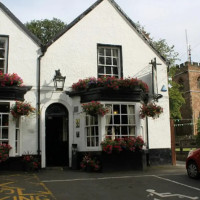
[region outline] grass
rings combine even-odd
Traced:
[[[191,150],[195,150],[197,148],[183,148],[183,152],[189,152]],[[175,151],[179,152],[180,150],[180,148],[176,148]]]

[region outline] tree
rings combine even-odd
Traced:
[[[148,39],[156,51],[157,50],[160,54],[160,55],[164,57],[165,60],[169,63],[170,67],[169,74],[168,72],[169,84],[169,92],[170,112],[170,116],[171,118],[182,119],[180,110],[181,106],[185,103],[185,101],[179,88],[181,87],[181,85],[173,81],[173,78],[175,74],[177,69],[175,66],[175,63],[178,59],[179,61],[178,54],[174,49],[174,45],[170,46],[167,43],[165,39],[161,39],[157,40],[157,41],[150,37],[150,33],[146,32],[146,31],[143,26],[142,27],[138,21],[136,24],[135,24],[139,32],[142,33],[145,38]]]
[[[54,18],[51,20],[46,19],[42,20],[33,20],[29,22],[28,21],[25,25],[29,30],[30,31],[35,35],[41,40],[42,44],[46,45],[56,34],[65,28],[66,24],[60,20],[56,18]]]

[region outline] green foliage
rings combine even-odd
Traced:
[[[196,136],[196,142],[198,147],[200,147],[200,119],[198,119],[197,126],[197,130],[198,134]]]
[[[25,25],[29,30],[30,31],[35,35],[41,40],[42,44],[46,45],[56,34],[65,28],[66,24],[60,20],[56,18],[54,18],[51,20],[46,19],[42,20],[33,20],[29,22],[28,21]]]
[[[151,38],[149,33],[145,31],[144,27],[140,25],[139,21],[136,25],[137,29],[147,38],[155,49],[156,50],[163,56],[170,65],[170,69],[168,74],[169,80],[169,91],[170,111],[170,117],[173,118],[177,118],[181,119],[181,114],[180,110],[181,106],[185,103],[185,101],[180,90],[180,85],[172,81],[173,76],[174,76],[176,71],[176,67],[174,66],[176,61],[179,60],[178,55],[178,54],[174,49],[174,45],[170,46],[167,43],[165,39],[161,39],[157,40],[157,41],[152,38]]]
[[[169,87],[169,94],[170,110],[170,117],[172,118],[181,119],[181,117],[182,119],[180,110],[181,106],[185,103],[185,101],[183,97],[182,94],[179,89],[181,86],[178,84],[172,81],[169,81],[169,85],[170,83],[171,87]]]

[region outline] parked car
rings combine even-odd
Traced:
[[[197,150],[191,151],[189,152],[186,162],[186,167],[188,175],[191,178],[198,178],[200,175],[200,149],[195,149]]]

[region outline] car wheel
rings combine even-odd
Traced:
[[[198,178],[199,174],[198,167],[196,163],[194,162],[190,162],[187,167],[187,172],[189,177],[192,178]]]

